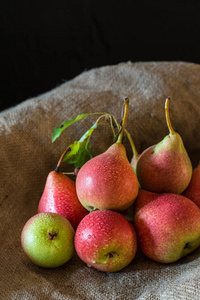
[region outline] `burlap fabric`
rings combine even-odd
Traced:
[[[139,251],[130,265],[118,273],[103,273],[88,267],[74,254],[73,258],[65,265],[56,269],[46,269],[35,266],[26,257],[21,248],[20,239],[21,231],[26,221],[37,212],[37,206],[44,187],[47,174],[54,169],[61,154],[69,144],[81,137],[84,132],[92,126],[94,119],[89,117],[73,125],[63,133],[59,139],[52,143],[51,138],[53,130],[65,120],[84,112],[106,111],[112,113],[120,120],[122,103],[125,96],[130,97],[130,110],[126,128],[130,131],[139,152],[162,139],[168,133],[164,113],[164,103],[167,96],[171,96],[170,113],[173,126],[181,135],[194,164],[199,160],[200,140],[199,124],[200,114],[200,66],[192,63],[176,62],[166,62],[134,63],[128,62],[117,65],[99,68],[86,72],[47,93],[26,101],[11,109],[1,112],[0,117],[0,181],[0,218],[1,222],[0,233],[0,299],[57,299],[155,299],[200,299],[200,248],[188,256],[175,263],[166,265],[153,262],[147,258]],[[103,152],[112,142],[112,135],[109,129],[99,128],[91,139],[92,151],[94,155]],[[129,159],[133,156],[128,142],[125,136],[124,142],[126,146]],[[63,167],[66,171],[71,168],[63,163]]]

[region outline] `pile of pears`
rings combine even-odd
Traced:
[[[172,263],[196,249],[200,244],[200,164],[193,170],[191,161],[185,148],[181,137],[172,127],[169,116],[169,107],[170,97],[165,100],[165,114],[169,133],[161,142],[148,148],[139,155],[134,147],[134,155],[132,161],[128,160],[125,147],[122,142],[129,109],[129,98],[124,99],[124,113],[120,131],[117,140],[105,152],[90,159],[82,166],[73,180],[60,171],[60,167],[63,157],[70,149],[68,148],[62,155],[54,171],[49,173],[43,193],[38,206],[38,213],[45,212],[52,212],[60,214],[67,218],[75,230],[83,218],[90,213],[97,210],[107,210],[119,212],[132,223],[136,231],[138,242],[138,250],[150,259],[162,263]]]

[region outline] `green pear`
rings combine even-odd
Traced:
[[[74,241],[75,231],[70,222],[66,218],[59,214],[55,213],[48,212],[46,213],[40,213],[33,216],[26,222],[21,233],[21,245],[24,252],[31,261],[37,265],[43,267],[49,268],[53,268],[58,267],[64,264],[71,259],[74,253]]]
[[[149,191],[157,193],[174,193],[181,194],[187,187],[191,179],[192,173],[192,164],[187,152],[185,148],[181,137],[178,133],[173,130],[170,120],[169,115],[169,104],[170,98],[167,98],[165,104],[165,109],[166,119],[169,131],[169,133],[161,142],[146,149],[140,156],[137,162],[136,171],[138,179],[142,188]]]
[[[138,182],[137,177],[133,169],[128,160],[125,147],[122,143],[122,135],[123,133],[128,111],[129,103],[128,99],[125,99],[125,105],[124,116],[122,124],[122,128],[117,141],[103,153],[91,159],[85,163],[78,173],[76,180],[76,189],[78,197],[83,206],[90,211],[98,209],[103,209],[121,211],[125,210],[132,205],[138,194]]]

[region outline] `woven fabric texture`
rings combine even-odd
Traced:
[[[128,96],[130,100],[130,108],[126,128],[131,134],[139,152],[161,140],[168,132],[165,117],[164,105],[166,97],[170,95],[170,116],[174,129],[179,132],[183,139],[186,148],[195,166],[200,158],[200,134],[199,130],[200,110],[200,65],[183,62],[127,62],[116,65],[98,68],[85,72],[75,78],[48,92],[26,101],[19,105],[0,113],[0,234],[0,299],[8,300],[35,299],[54,299],[58,300],[69,299],[79,300],[122,299],[200,299],[200,248],[174,264],[160,264],[152,261],[146,257],[138,250],[136,256],[129,266],[117,273],[104,273],[88,267],[75,254],[70,261],[61,267],[54,269],[46,269],[38,267],[30,262],[22,250],[20,240],[21,231],[27,220],[37,212],[37,207],[49,172],[54,169],[63,151],[93,125],[95,118],[89,117],[71,126],[52,144],[52,131],[65,120],[75,117],[79,114],[100,111],[104,111],[114,114],[120,121],[123,99]],[[111,130],[99,128],[95,132],[91,139],[91,149],[94,156],[101,153],[113,143]],[[132,158],[131,148],[125,136],[124,143],[127,149],[128,159]],[[62,168],[66,171],[70,170],[71,166],[63,164]]]

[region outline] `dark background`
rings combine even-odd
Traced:
[[[1,2],[0,16],[1,44],[1,71],[2,75],[1,84],[0,111],[32,97],[47,91],[74,77],[82,72],[95,67],[129,61],[184,61],[200,63],[200,50],[199,46],[200,34],[200,2],[192,0],[182,1],[125,1],[65,0],[48,1],[44,0],[37,1],[5,0]]]

